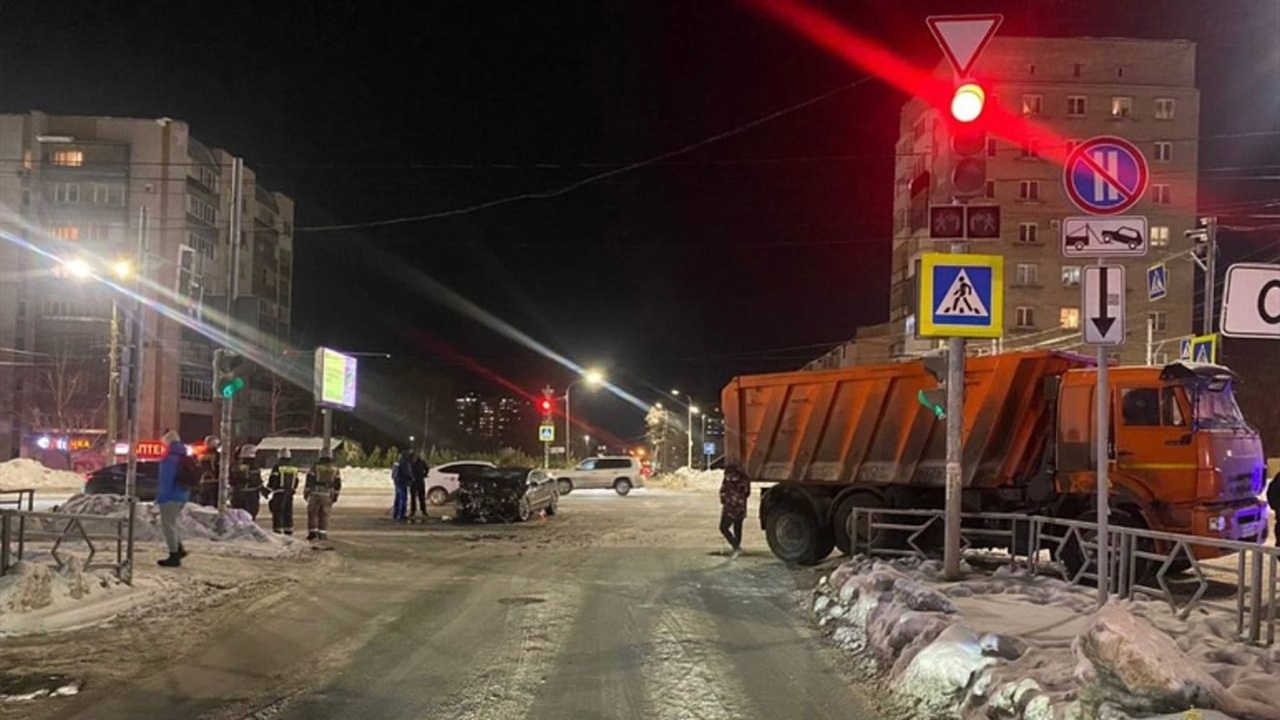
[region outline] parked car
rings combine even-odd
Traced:
[[[485,461],[454,461],[430,469],[426,480],[427,494],[427,500],[433,505],[443,505],[451,498],[455,496],[459,488],[459,475],[466,473],[473,473],[480,470],[497,468],[495,464]]]
[[[620,495],[626,496],[633,487],[643,487],[643,465],[639,459],[629,456],[606,456],[586,459],[572,470],[560,471],[556,474],[557,489],[560,495],[566,495],[576,489],[613,489]]]
[[[119,463],[101,468],[85,475],[86,481],[83,493],[88,494],[106,494],[125,495],[127,463]],[[154,501],[157,493],[159,463],[154,461],[137,461],[136,493],[139,500],[145,502]]]
[[[493,521],[516,522],[527,521],[540,511],[545,511],[547,515],[555,515],[558,508],[558,495],[555,482],[545,471],[526,468],[507,468],[481,467],[462,471],[458,478],[458,484],[456,516],[459,520],[487,522]]]

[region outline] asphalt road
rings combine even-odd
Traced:
[[[559,516],[523,525],[464,526],[438,520],[418,525],[393,525],[380,501],[338,503],[331,533],[334,551],[290,582],[184,619],[152,633],[153,658],[137,660],[138,672],[111,683],[89,683],[81,696],[28,705],[23,716],[66,719],[120,720],[136,718],[325,720],[330,718],[547,720],[776,718],[805,719],[881,717],[846,673],[839,653],[819,642],[798,609],[813,575],[791,573],[769,554],[760,531],[747,523],[747,555],[733,561],[721,554],[715,496],[652,491],[623,496],[578,492],[563,499]],[[187,643],[182,625],[194,622],[203,630]]]

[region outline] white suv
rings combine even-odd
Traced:
[[[456,494],[459,486],[458,479],[459,475],[466,472],[473,472],[483,469],[497,467],[493,463],[482,461],[456,461],[430,468],[426,479],[427,499],[432,505],[443,505]]]
[[[631,456],[608,456],[591,458],[585,460],[572,470],[560,471],[555,475],[560,495],[566,495],[575,489],[603,489],[612,488],[620,495],[627,495],[633,487],[643,487],[643,467],[640,461]]]

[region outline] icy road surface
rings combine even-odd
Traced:
[[[560,515],[524,525],[463,526],[437,521],[422,525],[392,525],[381,497],[344,497],[335,510],[331,536],[337,549],[287,583],[259,582],[260,590],[194,614],[153,617],[135,631],[85,631],[73,642],[56,643],[69,656],[92,656],[93,662],[58,661],[52,648],[48,668],[77,669],[85,682],[81,695],[4,707],[4,717],[122,720],[142,717],[223,720],[488,718],[506,720],[803,718],[809,720],[881,717],[846,674],[839,653],[819,642],[798,610],[813,584],[812,574],[792,574],[769,554],[755,520],[747,521],[747,556],[733,561],[723,556],[715,496],[656,490],[636,491],[630,497],[580,491],[562,499]],[[261,561],[264,576],[290,561]]]

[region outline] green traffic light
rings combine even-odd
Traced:
[[[220,387],[220,393],[223,398],[231,398],[235,393],[244,388],[245,382],[243,378],[235,377],[223,382]]]

